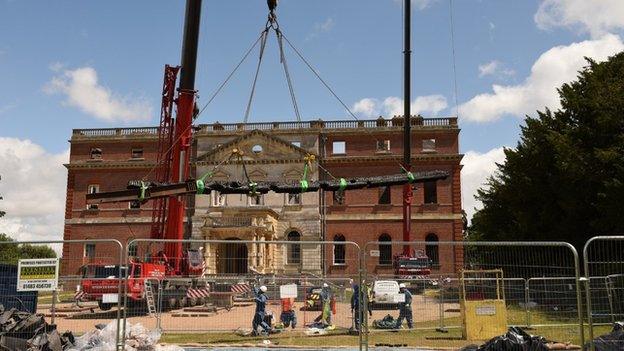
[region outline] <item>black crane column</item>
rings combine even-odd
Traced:
[[[405,29],[404,38],[404,155],[403,166],[406,171],[411,171],[411,0],[404,0],[404,31]],[[403,195],[403,242],[410,242],[411,222],[411,206],[413,193],[411,184],[404,184]],[[402,254],[410,256],[410,245],[404,245]]]

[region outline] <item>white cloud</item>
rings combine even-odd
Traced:
[[[382,101],[372,98],[364,98],[353,104],[352,109],[353,112],[363,117],[376,117],[382,115],[388,117],[392,117],[396,115],[403,115],[404,108],[402,99],[398,97],[387,97]],[[441,111],[448,107],[447,99],[441,95],[429,95],[425,96],[420,96],[411,102],[411,110],[412,114],[423,114],[436,115]]]
[[[367,117],[377,116],[380,112],[379,107],[379,101],[375,99],[369,98],[365,98],[353,104],[352,111],[356,114],[361,115]]]
[[[66,190],[67,171],[62,165],[69,160],[69,150],[56,154],[49,153],[40,146],[28,140],[0,137],[0,165],[2,165],[0,185],[0,192],[4,199],[0,203],[0,208],[7,212],[5,216],[0,219],[0,233],[5,233],[17,240],[57,240],[62,239]]]
[[[599,39],[573,43],[567,46],[556,46],[543,53],[532,66],[530,75],[519,85],[492,85],[493,92],[478,95],[460,106],[462,117],[472,121],[485,122],[496,120],[505,115],[512,115],[520,117],[546,107],[553,109],[559,108],[560,106],[557,90],[563,83],[572,81],[577,77],[577,73],[586,63],[584,56],[599,61],[605,60],[610,56],[624,50],[624,44],[618,35],[608,34]]]
[[[515,75],[515,71],[504,67],[503,63],[497,60],[493,60],[489,62],[478,66],[479,72],[479,77],[489,76],[493,76],[501,78],[503,77],[507,77]]]
[[[557,27],[562,27],[575,28],[588,33],[595,38],[599,37],[615,29],[624,28],[624,1],[620,0],[544,0],[540,5],[534,17],[534,19],[538,27],[545,30]]]
[[[482,208],[482,204],[474,198],[479,188],[483,187],[489,176],[493,175],[497,169],[496,163],[501,163],[505,161],[504,147],[493,149],[485,153],[481,153],[473,151],[468,151],[463,158],[462,163],[463,167],[461,173],[461,180],[463,209],[466,211],[468,218],[470,221],[477,208],[477,210]]]
[[[152,113],[152,109],[149,103],[143,98],[134,98],[130,96],[121,96],[113,92],[108,88],[99,84],[96,70],[91,67],[83,67],[72,70],[64,69],[58,64],[51,64],[51,70],[58,69],[58,75],[52,78],[44,87],[44,91],[49,94],[61,94],[66,96],[64,104],[78,108],[84,112],[104,121],[111,122],[124,122],[145,121],[150,120]]]

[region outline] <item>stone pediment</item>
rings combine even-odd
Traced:
[[[300,180],[303,176],[303,169],[299,168],[291,168],[282,173],[283,178],[288,179],[295,179]]]
[[[269,161],[299,161],[304,162],[304,158],[310,154],[308,151],[292,144],[292,143],[258,130],[254,130],[214,149],[202,155],[198,155],[198,162],[220,162],[228,158],[232,154],[233,150],[239,150],[243,152],[243,158],[246,163],[261,163]]]

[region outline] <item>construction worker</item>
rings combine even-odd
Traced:
[[[282,298],[281,301],[282,311],[280,316],[280,320],[286,329],[290,326],[295,329],[297,323],[297,319],[295,311],[294,303],[294,299],[290,298]]]
[[[252,335],[258,335],[258,326],[262,327],[263,331],[268,335],[271,331],[271,327],[267,324],[265,320],[266,316],[266,306],[268,299],[266,295],[267,287],[263,285],[258,289],[254,289],[255,297],[256,308],[252,323]]]
[[[351,297],[351,310],[353,317],[353,329],[357,331],[360,329],[360,310],[361,312],[360,303],[360,286],[351,279],[350,282],[352,287],[353,293]]]
[[[331,289],[327,283],[323,283],[320,295],[321,303],[321,313],[315,320],[315,322],[320,323],[325,327],[331,326],[332,302],[331,304],[332,298],[332,294]]]
[[[405,319],[407,320],[408,328],[411,329],[413,328],[413,320],[411,304],[412,302],[412,295],[406,287],[405,283],[401,283],[399,286],[399,292],[405,296],[404,302],[399,303],[399,316],[396,321],[395,329],[400,329],[402,325],[403,320]]]

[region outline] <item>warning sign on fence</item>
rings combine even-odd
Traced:
[[[17,291],[55,291],[58,285],[59,262],[59,258],[50,259],[23,259],[18,261]]]
[[[280,286],[280,298],[297,298],[297,285],[295,284],[290,284],[288,285],[284,285]]]

